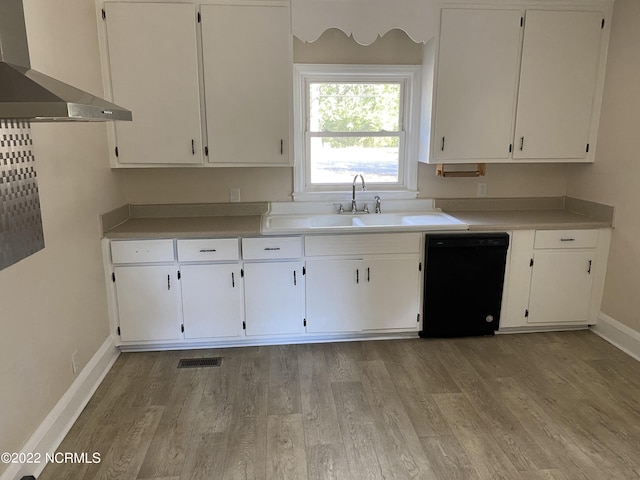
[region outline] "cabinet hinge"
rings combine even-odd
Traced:
[[[119,326],[117,328],[117,332],[118,336],[121,336],[121,330]]]
[[[243,330],[246,330],[246,322],[244,321],[242,322]]]
[[[201,23],[201,14],[199,11],[197,14],[197,22],[200,23]]]
[[[530,260],[530,267],[532,267],[534,265],[534,261],[532,257]]]
[[[529,312],[527,308],[525,311],[525,318],[528,318],[529,314]]]
[[[181,278],[181,271],[178,270],[177,275],[177,279],[180,280]]]
[[[244,269],[242,269],[241,268],[240,273],[241,278],[244,278]]]
[[[305,275],[306,275],[306,268],[304,265],[302,268],[302,274]]]
[[[603,18],[601,22],[601,29],[604,29],[605,23],[605,19]]]
[[[509,144],[509,153],[512,153],[513,149],[513,144]]]
[[[119,150],[117,146],[115,148],[115,156],[118,157],[119,157]]]
[[[208,146],[205,146],[204,150],[205,156],[209,157],[207,156],[209,156],[209,151]]]
[[[181,324],[181,332],[184,333],[184,324]]]
[[[586,147],[586,151],[588,154],[590,146],[589,143],[587,143]]]
[[[303,319],[303,326],[305,327],[307,326],[307,322],[306,319]]]
[[[115,283],[116,279],[115,272],[112,272],[112,282]]]
[[[520,26],[523,27],[524,25],[524,17],[521,17],[520,22]]]
[[[101,11],[101,15],[103,20],[106,20],[106,13],[105,9],[102,9]]]

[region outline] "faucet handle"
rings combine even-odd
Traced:
[[[338,209],[337,213],[340,214],[344,213],[344,208],[342,203],[338,203],[340,204],[333,204],[338,207]]]
[[[375,213],[381,213],[381,199],[379,195],[377,195],[373,198],[375,198]]]

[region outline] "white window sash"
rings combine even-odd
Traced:
[[[351,185],[347,183],[331,184],[312,184],[310,180],[310,138],[317,137],[399,137],[399,147],[398,182],[387,183],[379,182],[367,182],[367,190],[371,193],[385,193],[385,198],[415,198],[417,194],[417,173],[418,129],[420,97],[420,66],[372,65],[309,65],[295,64],[294,69],[294,200],[330,200],[350,192]],[[309,87],[310,83],[399,83],[401,87],[401,97],[399,125],[400,131],[355,131],[349,132],[309,131]]]

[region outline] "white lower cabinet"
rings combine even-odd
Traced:
[[[306,281],[306,307],[307,333],[343,333],[382,330],[399,330],[406,331],[418,329],[419,296],[420,234],[379,234],[344,236],[306,237],[307,270]],[[334,258],[343,253],[344,258]]]
[[[602,296],[611,229],[593,230],[532,230],[516,231],[511,234],[511,253],[508,278],[505,287],[504,314],[501,320],[500,329],[527,327],[538,328],[559,326],[586,325],[595,323]]]
[[[180,266],[182,295],[182,307],[184,323],[184,336],[188,339],[219,337],[237,337],[242,335],[243,309],[243,295],[240,264],[229,264],[187,265]]]
[[[367,307],[367,317],[365,322],[364,329],[388,329],[417,330],[418,326],[419,298],[419,290],[420,280],[419,275],[420,257],[416,255],[371,259],[366,262],[366,271],[367,279],[364,302]]]
[[[595,268],[595,249],[586,251],[548,251],[534,252],[533,257],[530,297],[527,320],[529,324],[542,323],[588,323],[589,317],[589,309],[593,279],[592,272]]]
[[[363,300],[359,283],[359,273],[363,268],[364,264],[363,260],[340,260],[307,260],[306,292],[307,332],[314,333],[347,332],[356,332],[363,330]]]
[[[246,263],[244,267],[245,311],[246,335],[273,335],[296,334],[304,333],[305,291],[305,282],[303,273],[304,263],[300,261],[284,261],[280,262],[266,262]]]
[[[143,341],[176,340],[182,338],[182,324],[180,316],[180,292],[176,268],[172,265],[148,265],[143,266],[114,266],[114,275],[120,335],[122,341],[128,342]]]

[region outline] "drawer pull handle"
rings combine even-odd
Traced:
[[[588,263],[588,268],[587,272],[590,276],[591,273],[592,267],[592,260],[589,260]]]
[[[267,251],[279,251],[280,249],[280,247],[265,247],[264,250]]]
[[[560,241],[563,242],[570,242],[575,241],[575,238],[561,238]]]
[[[206,253],[215,252],[218,250],[214,249],[200,249],[199,252],[202,253]]]
[[[297,284],[297,279],[296,272],[294,269],[293,274],[293,283],[295,287]]]
[[[231,273],[232,281],[232,288],[235,288],[235,281],[234,272]]]
[[[171,290],[171,288],[170,275],[167,275],[167,284],[168,290]]]

